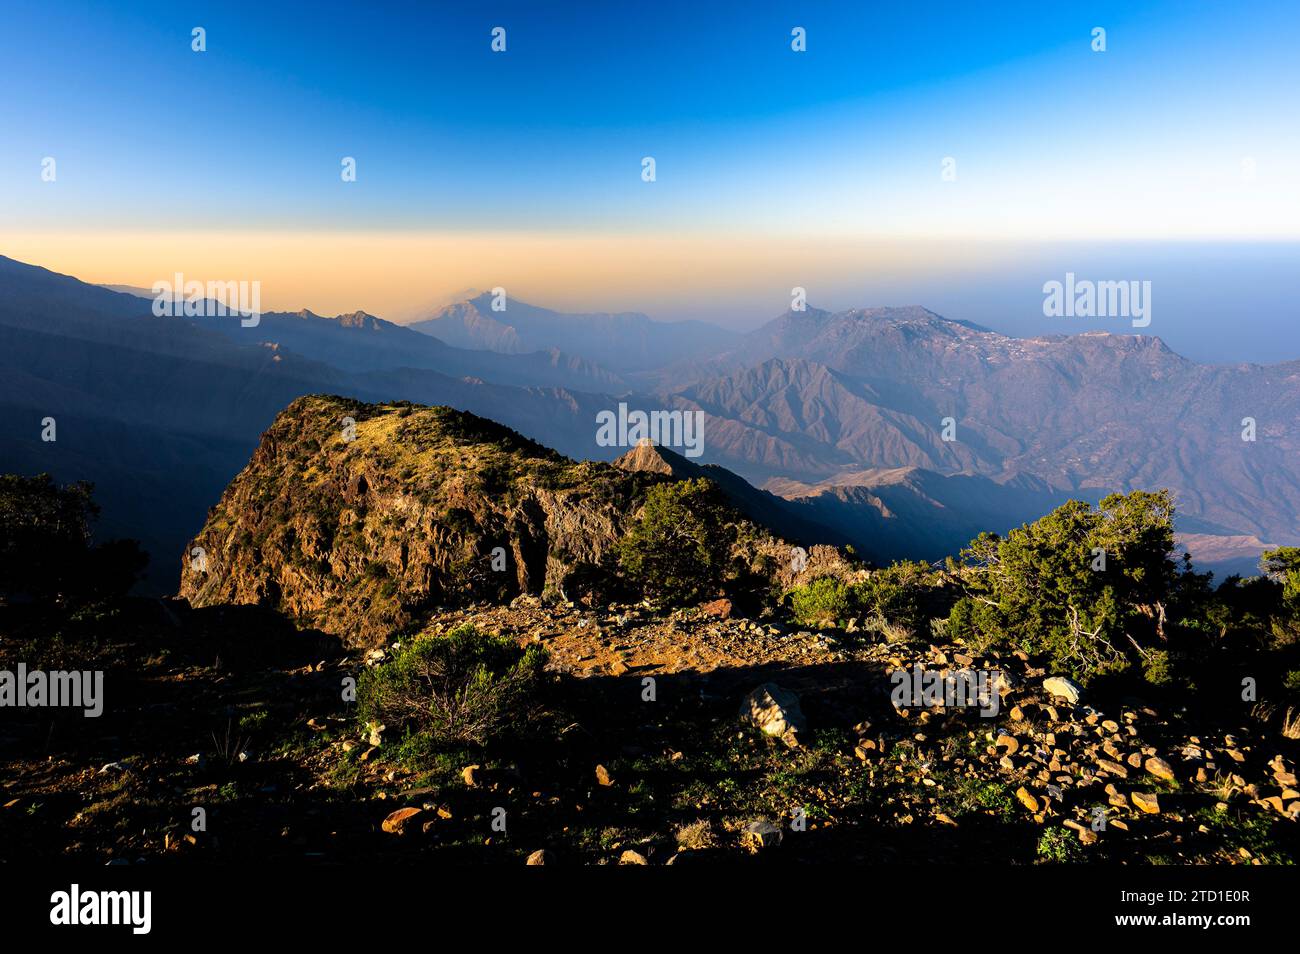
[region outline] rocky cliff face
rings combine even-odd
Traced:
[[[574,574],[602,564],[653,477],[625,473],[605,464],[573,462],[493,422],[447,408],[365,404],[341,398],[310,396],[296,400],[276,418],[248,465],[227,488],[183,560],[180,593],[194,604],[265,603],[358,646],[382,641],[424,611],[442,605],[564,588]]]
[[[383,642],[437,607],[551,591],[566,597],[576,597],[586,582],[612,572],[613,546],[639,508],[649,487],[671,476],[628,472],[600,462],[576,463],[496,423],[444,407],[370,405],[338,397],[308,396],[292,402],[264,435],[248,466],[231,482],[183,557],[180,594],[196,606],[230,603],[266,604],[359,647]],[[751,558],[783,553],[784,545],[746,522],[749,531],[740,535]]]

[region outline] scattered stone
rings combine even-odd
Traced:
[[[1004,697],[1021,686],[1021,681],[1018,676],[1010,672],[1004,671],[998,671],[993,674],[993,686],[995,690],[1000,696]]]
[[[1077,704],[1082,695],[1082,689],[1066,677],[1060,676],[1053,676],[1044,680],[1042,684],[1043,689],[1055,697],[1062,698],[1072,704]]]
[[[1098,840],[1098,834],[1090,828],[1073,819],[1069,819],[1064,822],[1064,826],[1075,831],[1081,843],[1085,845],[1095,844]]]
[[[629,849],[622,852],[618,863],[621,865],[648,865],[649,863],[644,855],[634,850]]]
[[[413,807],[407,807],[394,811],[383,820],[381,828],[384,832],[401,835],[405,833],[407,822],[421,813],[421,809]]]
[[[757,820],[748,824],[742,832],[742,843],[750,850],[755,852],[781,845],[783,833],[779,826],[768,820]]]
[[[1154,793],[1150,793],[1135,791],[1130,794],[1134,804],[1145,813],[1152,814],[1159,814],[1161,810],[1159,803],[1158,796]]]
[[[1039,799],[1031,793],[1023,785],[1015,791],[1017,797],[1024,806],[1032,813],[1037,814],[1040,809]]]
[[[1097,762],[1098,769],[1125,779],[1128,777],[1128,771],[1126,767],[1120,763],[1105,759],[1099,759]]]
[[[726,619],[730,617],[732,610],[732,604],[730,600],[723,598],[706,603],[701,606],[699,611],[703,615],[722,619]]]
[[[1144,767],[1148,773],[1164,780],[1173,781],[1176,777],[1172,768],[1166,761],[1158,757],[1152,757],[1145,760]]]

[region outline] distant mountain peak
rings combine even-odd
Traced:
[[[626,471],[658,473],[675,478],[689,478],[704,475],[704,470],[670,449],[657,445],[647,439],[641,441],[633,448],[613,462],[614,466]]]

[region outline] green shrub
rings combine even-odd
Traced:
[[[537,697],[547,652],[537,645],[523,648],[510,639],[480,634],[471,624],[464,624],[441,636],[417,637],[401,646],[387,662],[363,673],[358,683],[358,716],[362,724],[376,721],[395,734],[406,732],[419,737],[435,747],[462,744],[482,745],[501,738],[522,735],[540,712]]]
[[[42,602],[73,607],[101,600],[117,600],[132,588],[147,564],[148,557],[134,540],[112,540],[94,546],[90,530],[100,511],[93,499],[93,485],[82,481],[59,486],[48,473],[32,477],[7,474],[0,476],[0,603],[17,594]]]
[[[658,484],[649,491],[642,511],[617,550],[619,564],[629,579],[644,590],[647,597],[661,604],[686,605],[717,595],[726,576],[731,548],[731,531],[716,486],[705,478]]]
[[[850,590],[843,582],[833,577],[822,577],[792,589],[788,595],[793,614],[797,621],[806,626],[826,626],[838,624],[848,616],[850,611]]]
[[[931,599],[933,573],[925,562],[901,561],[883,569],[872,572],[868,578],[853,585],[851,594],[855,611],[866,617],[868,623],[894,639],[904,639],[919,634],[925,634],[928,626],[926,608]]]
[[[1272,629],[1275,644],[1279,646],[1292,646],[1300,643],[1300,547],[1280,547],[1261,554],[1260,566],[1266,576],[1282,587],[1277,615],[1273,618]]]
[[[1163,638],[1166,614],[1179,597],[1181,574],[1173,558],[1173,505],[1168,492],[1137,492],[1107,496],[1096,509],[1081,501],[1072,501],[1031,524],[1012,530],[1005,538],[989,533],[982,534],[963,552],[967,598],[956,604],[949,617],[949,632],[977,646],[1004,645],[1050,656],[1054,666],[1082,680],[1123,666],[1138,645],[1157,646]]]
[[[1053,827],[1045,830],[1041,836],[1037,845],[1036,853],[1044,862],[1060,864],[1080,863],[1084,857],[1083,847],[1072,832],[1062,827]]]
[[[1144,676],[1147,682],[1159,686],[1167,686],[1173,682],[1173,676],[1169,653],[1163,650],[1157,650],[1149,654],[1143,659],[1142,666]]]

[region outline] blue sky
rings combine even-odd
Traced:
[[[169,233],[201,262],[195,230],[250,235],[379,232],[685,236],[713,242],[735,288],[693,277],[678,301],[634,290],[602,307],[635,307],[686,318],[694,280],[700,316],[740,322],[780,311],[740,297],[743,274],[724,250],[734,236],[816,241],[909,240],[924,280],[896,291],[922,303],[928,286],[960,304],[962,288],[945,269],[983,261],[976,243],[1297,241],[1300,237],[1300,6],[1292,0],[1243,3],[734,3],[41,3],[7,0],[0,16],[0,72],[10,93],[0,105],[0,249],[55,251],[60,233]],[[824,281],[822,299],[866,294],[871,264],[844,253],[842,272]],[[494,275],[446,273],[407,293],[412,305],[452,289],[493,283]],[[354,291],[373,311],[390,306],[392,277]],[[598,305],[574,261],[566,285],[573,303]],[[119,281],[142,281],[172,264],[149,260]],[[54,264],[82,273],[98,264],[69,253]],[[45,156],[58,159],[57,188],[38,177]],[[322,285],[307,274],[282,286],[286,295]],[[340,183],[343,156],[358,160],[358,182]],[[641,157],[656,158],[657,182],[641,182]],[[924,242],[966,242],[957,260]],[[190,51],[194,26],[207,29],[207,52]],[[507,52],[489,49],[494,26],[507,29]],[[789,48],[796,25],[807,29],[807,53]],[[1107,51],[1091,50],[1091,30],[1106,28]],[[955,182],[939,177],[944,157],[956,160]],[[773,279],[784,296],[798,277]],[[520,272],[543,295],[557,292]]]
[[[967,224],[962,208],[1013,183],[1059,180],[1056,191],[1130,190],[1133,178],[1179,175],[1189,165],[1234,176],[1243,157],[1254,156],[1260,177],[1296,163],[1299,9],[1295,3],[894,4],[846,3],[283,4],[213,3],[19,3],[6,3],[0,53],[11,94],[0,109],[6,140],[0,165],[6,180],[29,180],[34,155],[60,158],[65,206],[52,209],[34,182],[4,190],[11,213],[32,224],[155,224],[160,212],[196,212],[219,225],[558,228],[870,229],[873,213],[887,226],[903,217],[897,196],[907,198],[923,232],[948,230],[932,199],[938,190],[951,223]],[[1046,230],[1030,209],[1014,208],[1013,234],[1035,238]],[[938,162],[955,156],[959,179],[946,197],[937,187]],[[338,190],[339,159],[358,158],[358,189]],[[1111,222],[1118,236],[1162,232],[1162,222]],[[658,189],[641,189],[639,160],[648,154],[658,161]],[[1225,222],[1225,230],[1276,234],[1277,221]],[[789,50],[791,27],[807,28],[808,52]],[[490,52],[490,29],[507,28],[507,53]],[[191,26],[207,29],[207,53],[190,51]],[[1107,52],[1089,49],[1093,26],[1107,28]]]

